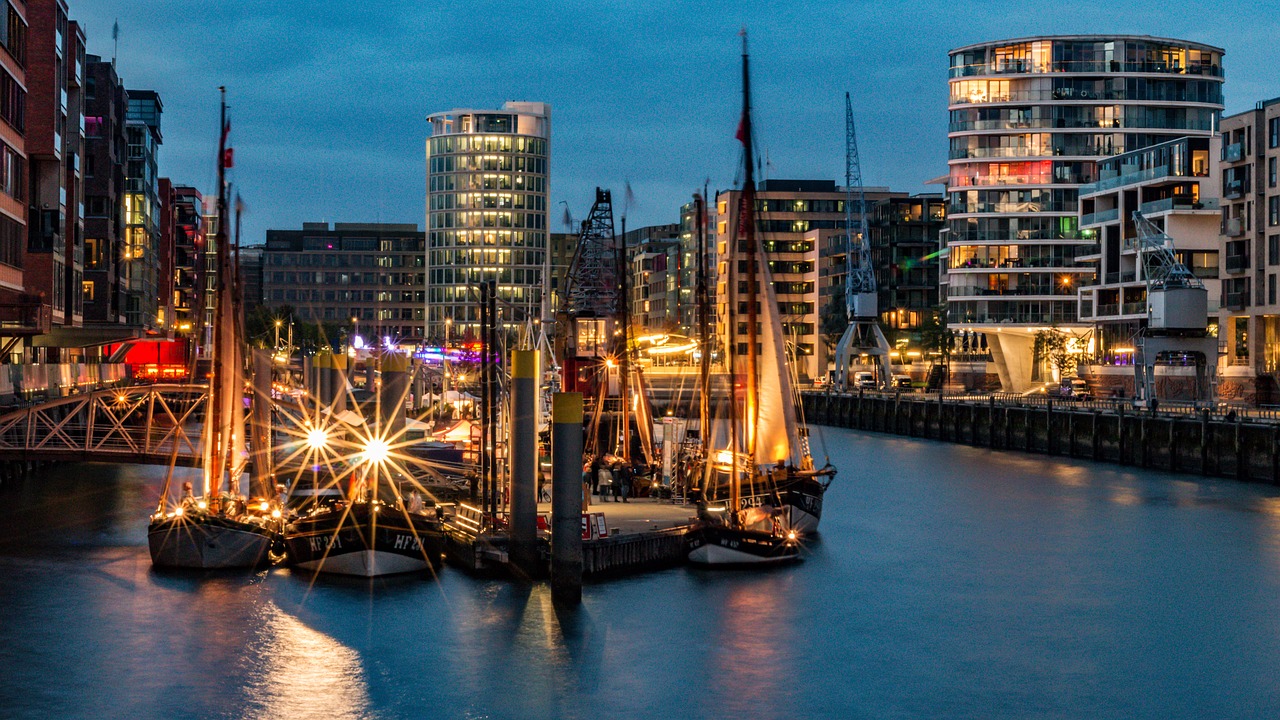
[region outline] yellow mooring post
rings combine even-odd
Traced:
[[[582,478],[583,450],[583,397],[581,393],[555,393],[552,399],[552,533],[551,581],[553,602],[575,606],[581,603],[583,567],[582,518],[583,485]]]
[[[512,354],[512,375],[510,401],[510,418],[509,459],[511,530],[510,559],[515,569],[526,576],[533,577],[538,573],[537,530],[537,430],[536,407],[538,375],[538,350],[515,350]]]

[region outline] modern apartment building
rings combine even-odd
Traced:
[[[529,319],[541,319],[551,309],[544,306],[545,279],[549,274],[547,205],[549,192],[551,105],[535,102],[508,102],[496,110],[457,109],[428,116],[432,134],[427,140],[427,336],[444,339],[447,321],[452,323],[452,337],[478,332],[480,317],[477,289],[481,282],[496,281],[502,322],[522,324]]]
[[[578,242],[580,236],[575,233],[549,233],[549,261],[550,275],[547,287],[550,292],[550,309],[553,317],[563,305],[568,273],[576,251]]]
[[[1224,355],[1219,391],[1221,398],[1269,403],[1280,402],[1276,379],[1280,371],[1280,305],[1276,281],[1280,266],[1280,98],[1257,103],[1256,108],[1221,119],[1222,144],[1217,177],[1221,183],[1222,284],[1220,330]]]
[[[4,345],[3,356],[6,361],[20,359],[22,349],[15,345],[48,328],[48,300],[27,294],[23,272],[27,243],[29,183],[25,134],[27,130],[27,75],[29,30],[27,19],[28,5],[22,2],[3,2],[2,9],[6,31],[0,39],[0,341]]]
[[[300,322],[333,325],[359,332],[365,339],[389,337],[400,343],[420,342],[424,336],[424,235],[416,224],[356,224],[304,223],[301,230],[268,230],[262,257],[262,289],[265,305],[276,308],[286,305],[294,307],[293,317]]]
[[[83,100],[81,92],[84,74],[84,35],[78,25],[68,19],[66,3],[61,0],[37,0],[27,3],[28,41],[26,114],[27,118],[26,143],[29,177],[30,207],[24,276],[27,294],[41,296],[50,307],[52,326],[76,326],[83,325],[83,223],[81,209],[83,186],[80,163],[83,143]],[[57,361],[54,348],[48,350],[46,360]]]
[[[1099,161],[1097,181],[1079,188],[1081,235],[1095,239],[1094,253],[1076,256],[1079,262],[1093,263],[1097,271],[1078,288],[1080,321],[1093,327],[1091,355],[1103,364],[1129,364],[1133,362],[1134,338],[1147,321],[1146,279],[1133,214],[1137,210],[1173,240],[1177,258],[1200,278],[1209,290],[1210,330],[1216,333],[1219,290],[1219,223],[1218,180],[1211,174],[1211,137],[1197,136],[1170,141]],[[1063,273],[1058,280],[1065,284],[1077,276]]]
[[[85,184],[85,273],[82,285],[86,325],[116,325],[124,322],[120,292],[121,252],[124,235],[123,199],[125,192],[125,158],[127,143],[125,131],[127,96],[113,63],[90,54],[87,58],[85,73],[85,146],[83,159]]]
[[[873,264],[876,274],[879,314],[887,339],[893,344],[905,344],[919,350],[920,330],[938,314],[939,300],[939,277],[938,238],[946,219],[945,200],[941,193],[906,197],[891,197],[875,201],[869,212],[869,237]]]
[[[160,306],[157,313],[158,320],[157,327],[171,337],[191,335],[198,328],[204,309],[203,197],[197,189],[187,186],[176,186],[167,178],[160,178],[159,193],[161,201],[161,229],[159,290]]]
[[[802,378],[826,377],[830,353],[821,331],[821,317],[825,302],[838,295],[843,303],[843,278],[844,258],[845,192],[832,181],[812,180],[766,180],[759,183],[757,195],[757,227],[769,261],[783,327]],[[725,256],[737,227],[741,190],[718,192],[715,201],[711,245],[715,257],[713,301],[716,305],[718,324],[717,335],[724,338],[728,318]],[[874,202],[890,195],[885,188],[866,188],[867,202]]]
[[[127,90],[126,133],[128,153],[125,171],[126,192],[124,198],[125,241],[122,250],[123,271],[122,276],[123,309],[127,324],[137,328],[156,328],[159,322],[160,226],[160,209],[158,163],[158,150],[163,141],[161,130],[162,104],[158,93],[148,90]]]
[[[628,280],[632,326],[636,331],[645,330],[656,332],[679,332],[680,308],[680,265],[681,257],[680,224],[666,224],[630,230],[624,236],[630,274]]]
[[[1087,330],[1079,315],[1078,287],[1091,281],[1097,265],[1082,258],[1097,255],[1096,239],[1083,235],[1079,226],[1079,187],[1095,181],[1098,160],[1185,137],[1211,135],[1222,108],[1222,48],[1187,41],[1132,35],[1066,35],[1034,37],[969,45],[950,52],[948,219],[944,240],[950,257],[943,282],[949,322],[954,329],[984,333],[1005,390],[1018,391],[1029,388],[1044,363],[1034,356],[1034,334],[1051,326]]]

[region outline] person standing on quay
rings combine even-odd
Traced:
[[[620,465],[618,472],[618,495],[623,503],[627,503],[631,490],[633,475],[633,467],[628,463],[625,462]]]

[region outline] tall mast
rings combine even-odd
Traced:
[[[758,278],[758,251],[756,237],[754,162],[750,96],[749,63],[746,31],[744,27],[742,34],[743,107],[740,134],[744,147],[744,184],[739,215],[739,238],[745,246],[748,291],[746,295],[747,315],[747,331],[744,428],[746,435],[746,454],[754,467],[757,416],[759,403],[757,370],[758,318],[757,299],[759,295]],[[731,508],[735,513],[739,509],[740,481],[737,473],[735,453],[735,465],[731,490]]]
[[[707,286],[705,233],[706,209],[706,196],[695,195],[698,252],[696,270],[696,301],[698,316],[698,340],[701,351],[699,366],[700,391],[699,396],[699,437],[703,447],[707,447],[710,440],[710,362],[709,295]]]
[[[616,241],[618,289],[617,322],[620,332],[619,377],[620,404],[619,409],[619,436],[621,445],[619,455],[629,465],[631,461],[630,452],[630,377],[631,367],[629,351],[630,320],[629,283],[626,242],[626,213],[621,216],[622,239]]]
[[[215,221],[217,225],[215,234],[216,256],[215,270],[216,274],[214,328],[212,336],[212,357],[209,393],[209,411],[205,423],[211,427],[208,433],[209,450],[205,469],[207,489],[212,498],[221,494],[224,473],[227,467],[229,434],[231,422],[229,410],[224,403],[224,389],[228,383],[227,369],[224,357],[230,349],[225,327],[226,304],[228,300],[226,282],[227,264],[227,236],[224,219],[225,213],[225,154],[227,130],[225,86],[219,88],[220,102],[219,144],[217,158],[217,197],[215,205]]]

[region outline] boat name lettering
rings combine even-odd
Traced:
[[[341,540],[336,536],[313,536],[308,539],[311,552],[318,552],[330,549],[336,549],[341,548]]]
[[[397,535],[394,540],[393,545],[394,549],[399,550],[410,549],[421,550],[421,543],[419,538],[413,535]]]

